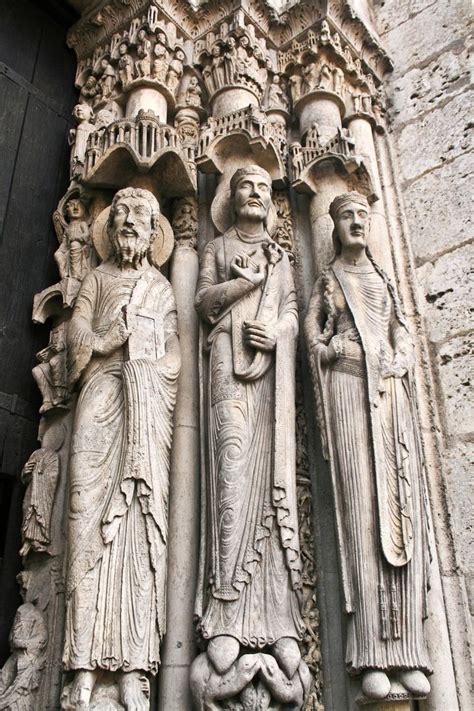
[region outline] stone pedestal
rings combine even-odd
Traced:
[[[260,105],[258,99],[254,92],[242,87],[224,87],[215,93],[211,100],[212,114],[215,119],[251,105],[256,106]]]
[[[325,91],[314,91],[300,98],[295,104],[294,109],[295,114],[299,116],[300,128],[300,134],[303,139],[307,132],[315,122],[318,124],[321,142],[324,143],[335,135],[344,115],[345,110],[345,106],[340,96],[333,92]]]

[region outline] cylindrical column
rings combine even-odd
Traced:
[[[195,246],[197,230],[197,204],[194,197],[178,201],[173,226],[177,242],[172,261],[170,278],[176,299],[182,363],[179,377],[171,464],[170,487],[168,553],[167,631],[162,649],[162,661],[158,682],[159,709],[191,709],[191,702],[189,691],[189,667],[195,656],[193,614],[198,561],[199,537],[199,435],[198,319],[194,307],[194,298],[199,269],[198,255]]]
[[[347,185],[343,177],[336,172],[336,166],[329,161],[319,165],[316,183],[317,189],[310,202],[310,219],[312,235],[312,246],[313,260],[316,276],[320,274],[322,270],[328,263],[333,253],[333,245],[332,241],[333,223],[329,213],[329,205],[336,196],[347,191]]]
[[[371,120],[364,115],[355,114],[347,118],[346,123],[355,142],[355,153],[363,157],[371,176],[373,191],[378,198],[371,206],[371,229],[369,239],[369,245],[376,262],[381,265],[389,275],[393,278],[393,266],[384,206],[381,198],[382,194],[381,184],[376,154],[372,124]]]
[[[153,111],[161,123],[166,123],[167,119],[167,102],[165,97],[158,88],[147,86],[139,86],[131,90],[128,99],[126,109],[126,117],[135,118],[140,110]]]
[[[300,134],[303,140],[307,132],[315,122],[318,124],[320,139],[323,144],[337,133],[337,128],[341,126],[341,122],[345,109],[344,103],[339,95],[328,91],[314,91],[302,97],[302,98],[295,103],[294,110],[295,114],[299,116],[300,130]]]
[[[216,92],[211,99],[212,115],[215,119],[230,113],[247,107],[250,105],[259,106],[259,101],[255,93],[243,87],[226,87]]]

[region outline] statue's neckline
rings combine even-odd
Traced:
[[[248,235],[235,227],[235,230],[238,236],[243,242],[252,243],[256,243],[266,241],[268,241],[268,235],[266,231],[263,232],[259,235],[254,236]]]
[[[360,273],[364,274],[375,273],[376,271],[372,264],[368,265],[351,265],[344,262],[339,262],[340,265],[343,271],[349,272]]]

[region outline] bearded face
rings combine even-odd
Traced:
[[[259,222],[263,222],[267,216],[271,201],[271,185],[267,179],[259,174],[247,173],[238,183],[235,191],[234,200],[234,207],[238,220],[245,219]]]
[[[147,201],[139,197],[126,197],[115,205],[112,222],[111,243],[119,266],[130,266],[137,269],[146,256],[152,241],[152,225],[151,220],[152,214],[151,209]]]

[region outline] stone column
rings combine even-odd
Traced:
[[[141,85],[131,90],[127,101],[126,112],[126,117],[135,118],[140,110],[153,111],[156,115],[161,123],[166,123],[167,119],[167,100],[161,91],[155,87]]]
[[[349,129],[355,142],[355,153],[363,158],[370,175],[372,182],[373,192],[378,198],[371,204],[371,225],[370,248],[376,260],[387,272],[393,279],[393,271],[392,252],[388,232],[384,206],[382,198],[382,190],[374,139],[373,130],[376,121],[372,115],[364,113],[355,113],[347,116],[344,122]]]
[[[332,240],[333,223],[329,213],[329,205],[336,196],[347,191],[347,184],[343,176],[338,173],[335,163],[330,160],[319,165],[315,179],[315,192],[311,198],[309,211],[312,236],[312,255],[316,275],[320,274],[322,270],[328,263],[333,253]]]
[[[345,106],[343,101],[339,95],[331,91],[316,90],[305,95],[294,104],[294,113],[299,117],[300,133],[303,141],[307,132],[315,121],[318,125],[322,144],[333,137],[337,132],[337,128],[341,126],[342,121],[345,111]]]
[[[199,268],[199,261],[196,249],[197,223],[197,202],[195,198],[176,200],[173,222],[176,245],[172,261],[170,279],[176,299],[182,364],[178,382],[178,393],[176,407],[171,466],[168,547],[167,631],[162,649],[162,663],[159,674],[158,691],[158,709],[191,709],[191,700],[189,694],[189,667],[196,654],[193,618],[199,542],[199,395],[198,356],[198,318],[194,308],[194,297]]]

